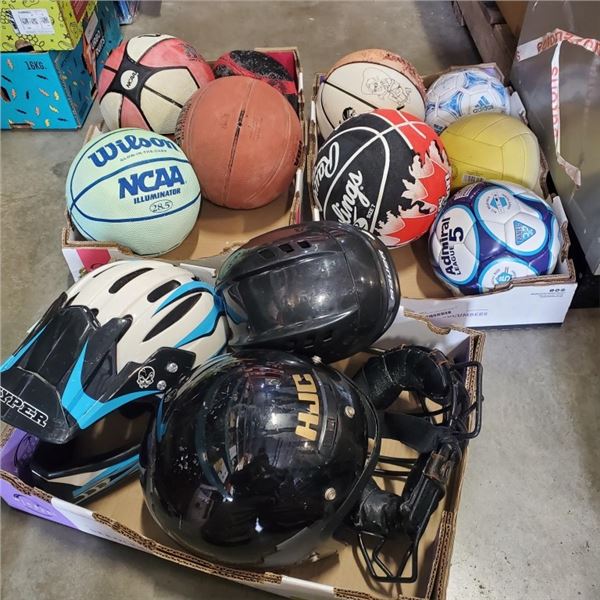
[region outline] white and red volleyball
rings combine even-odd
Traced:
[[[151,130],[161,134],[173,134],[181,109],[194,92],[215,78],[210,66],[192,46],[180,39],[165,34],[148,34],[134,37],[118,46],[109,56],[100,77],[98,91],[101,113],[109,129],[134,127]]]
[[[410,113],[389,109],[378,109],[347,120],[334,130],[318,153],[313,174],[313,192],[323,211],[324,219],[353,224],[376,235],[389,247],[398,247],[414,241],[428,231],[441,205],[448,198],[450,181],[450,166],[442,142],[432,128]]]

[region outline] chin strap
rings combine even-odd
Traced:
[[[420,540],[431,517],[444,495],[454,466],[460,459],[468,440],[478,435],[481,427],[481,406],[483,399],[481,392],[482,366],[477,362],[454,363],[438,350],[415,346],[402,346],[369,359],[353,380],[371,399],[383,423],[383,436],[398,440],[417,451],[420,455],[415,459],[404,459],[386,456],[379,456],[379,465],[394,465],[393,469],[381,466],[375,471],[376,475],[404,480],[404,488],[401,495],[383,491],[373,480],[364,488],[360,499],[350,518],[352,526],[357,533],[360,550],[371,576],[378,581],[407,583],[416,581],[418,574],[418,549]],[[421,409],[415,413],[389,412],[389,408],[402,391],[412,391],[416,396]],[[395,566],[393,571],[384,561],[386,541],[401,538],[407,541],[403,553],[394,559]],[[465,370],[470,367],[475,369],[477,381],[476,398],[472,401],[464,384]],[[427,398],[440,407],[432,410],[427,406]],[[411,565],[409,574],[404,574],[409,561]]]

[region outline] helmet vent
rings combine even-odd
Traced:
[[[313,347],[314,347],[315,339],[315,335],[307,335],[305,338],[303,346],[305,349],[309,349]]]
[[[155,302],[162,297],[180,286],[180,282],[175,280],[171,280],[161,285],[155,289],[150,292],[147,297],[148,302],[152,303]]]
[[[167,314],[165,316],[162,320],[149,331],[142,341],[145,342],[160,334],[172,325],[181,319],[193,308],[203,295],[201,291],[192,296],[188,296]]]
[[[293,247],[288,243],[283,244],[279,245],[279,249],[284,252],[286,253],[290,253],[294,251]]]
[[[104,273],[110,269],[113,268],[119,264],[116,262],[115,262],[111,264],[104,269],[98,269],[98,271],[97,272],[92,274],[92,278],[95,278]]]
[[[275,255],[273,251],[269,249],[265,249],[259,252],[259,253],[261,257],[267,260],[272,260],[275,256]]]
[[[298,246],[304,249],[311,247],[311,243],[306,240],[302,240],[298,242]]]
[[[126,274],[122,277],[115,281],[108,291],[111,294],[115,294],[127,284],[142,274],[152,270],[152,268],[147,267],[145,268],[139,269]]]
[[[332,341],[333,335],[333,330],[327,330],[329,331],[325,332],[324,337],[322,341],[325,343],[328,343]]]

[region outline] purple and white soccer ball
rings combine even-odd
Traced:
[[[429,88],[426,95],[425,121],[439,134],[453,122],[464,116],[486,112],[510,114],[510,98],[507,90],[499,79],[478,68],[470,68],[453,71],[440,76]]]
[[[439,213],[431,228],[429,241],[430,259],[436,274],[455,295],[479,294],[493,290],[495,286],[507,283],[515,278],[537,276],[552,273],[555,269],[561,245],[561,236],[557,220],[550,205],[532,191],[516,184],[500,181],[489,181],[472,184],[461,189],[451,196]]]

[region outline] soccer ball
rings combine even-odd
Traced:
[[[429,240],[430,258],[436,275],[457,295],[477,294],[491,291],[497,286],[509,283],[514,278],[530,277],[552,273],[555,268],[561,244],[561,238],[557,220],[550,206],[541,198],[531,191],[516,184],[500,181],[488,181],[466,186],[454,194],[439,213],[432,227]]]
[[[510,110],[509,94],[499,79],[490,75],[482,69],[471,68],[454,71],[442,75],[431,85],[426,95],[425,121],[439,134],[449,125],[463,116],[488,112],[492,112],[509,114]]]

